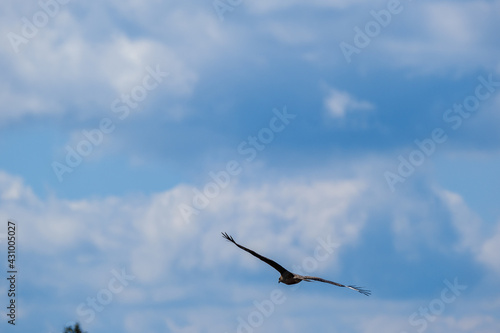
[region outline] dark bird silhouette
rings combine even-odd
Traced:
[[[302,281],[306,281],[309,282],[314,281],[318,281],[335,285],[335,286],[344,287],[357,291],[367,296],[371,295],[371,292],[362,288],[351,285],[345,285],[317,277],[309,276],[304,276],[293,273],[289,271],[274,261],[263,256],[243,246],[236,243],[232,237],[226,233],[222,233],[222,236],[227,240],[233,243],[238,247],[243,250],[249,253],[268,264],[277,270],[281,275],[278,281],[288,285],[296,284]]]

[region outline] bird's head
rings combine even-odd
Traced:
[[[278,283],[283,282],[283,280],[282,276],[280,276],[278,282]]]

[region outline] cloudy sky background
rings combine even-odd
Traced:
[[[317,331],[342,332],[498,332],[500,328],[500,205],[500,133],[500,45],[498,41],[500,1],[264,1],[167,1],[35,2],[6,1],[0,5],[0,102],[0,245],[2,276],[6,276],[7,220],[15,220],[18,227],[17,327],[7,324],[7,282],[0,283],[1,332],[61,332],[66,324],[79,321],[87,332],[292,332]],[[239,242],[292,268],[343,283],[361,285],[373,291],[371,297],[320,283],[302,284],[297,288],[277,284],[277,272],[220,238],[220,231],[227,231]],[[474,103],[471,112],[454,110],[454,104]],[[373,28],[364,39],[357,33]],[[416,140],[429,149],[425,155]],[[345,53],[346,44],[357,51]],[[211,196],[200,200],[200,191]]]

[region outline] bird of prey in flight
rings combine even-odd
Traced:
[[[345,285],[317,277],[309,276],[304,276],[292,273],[274,261],[267,258],[247,248],[236,243],[232,237],[226,233],[222,233],[222,236],[227,240],[233,243],[242,250],[246,251],[261,260],[268,264],[277,270],[281,275],[279,278],[278,283],[282,282],[283,283],[289,285],[296,284],[302,281],[306,281],[309,282],[314,281],[318,281],[327,283],[335,285],[335,286],[344,287],[357,291],[367,296],[368,296],[372,293],[368,290],[351,285]]]

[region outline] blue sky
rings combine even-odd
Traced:
[[[499,133],[500,82],[499,1],[348,1],[340,0],[290,1],[102,1],[98,3],[47,0],[24,2],[4,1],[1,6],[0,85],[3,109],[0,115],[0,247],[2,272],[7,276],[7,220],[17,222],[17,289],[16,328],[7,323],[8,285],[0,282],[1,332],[62,332],[65,325],[78,321],[87,332],[260,332],[285,331],[374,332],[499,332],[500,284]],[[296,287],[277,285],[278,272],[222,239],[221,232],[228,232],[238,242],[277,261],[289,269],[373,290],[369,298],[350,290],[319,283],[302,283]]]

